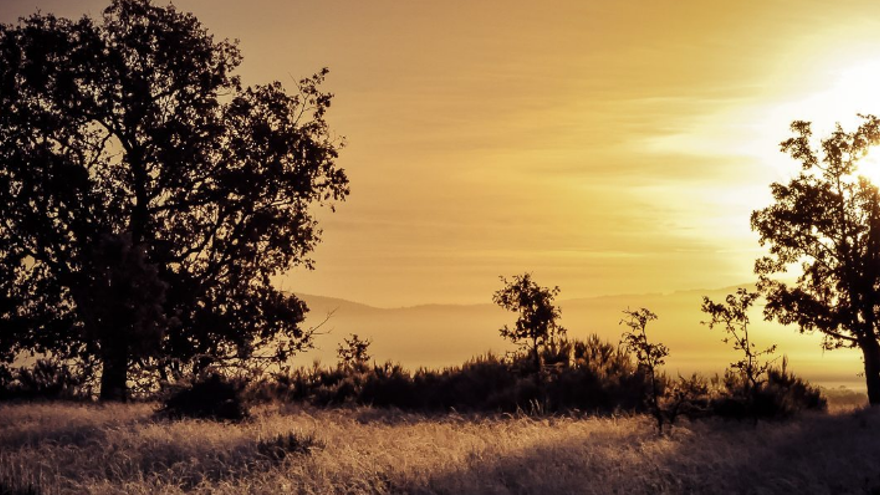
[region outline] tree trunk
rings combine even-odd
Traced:
[[[540,350],[537,342],[537,338],[533,338],[533,352],[535,371],[539,376],[542,371],[542,367]]]
[[[100,400],[104,401],[114,401],[125,402],[127,399],[127,373],[128,363],[127,346],[121,346],[113,348],[112,347],[104,352],[103,361],[103,370],[101,380]]]
[[[874,338],[869,338],[860,342],[860,346],[863,353],[865,368],[865,375],[870,405],[875,406],[880,405],[880,343]]]

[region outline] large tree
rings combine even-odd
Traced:
[[[801,332],[822,332],[826,349],[845,347],[861,349],[870,404],[880,405],[880,271],[880,199],[877,186],[858,174],[858,162],[880,138],[880,120],[873,116],[864,116],[861,125],[852,132],[846,132],[839,126],[816,147],[809,122],[796,121],[792,125],[793,137],[781,143],[781,149],[801,164],[801,171],[786,184],[774,183],[771,188],[775,203],[752,213],[752,227],[760,236],[761,244],[769,246],[769,255],[756,260],[755,270],[759,277],[758,287],[767,298],[765,316],[785,324],[797,324]],[[783,280],[789,268],[796,270],[794,281]]]
[[[215,40],[192,14],[153,4],[148,0],[114,0],[99,19],[70,20],[40,13],[0,28],[0,357],[8,361],[23,350],[90,360],[102,365],[101,397],[124,400],[132,366],[150,366],[164,376],[223,360],[261,357],[282,359],[308,343],[310,333],[301,327],[306,304],[269,283],[272,276],[298,265],[311,266],[309,255],[321,235],[309,207],[343,200],[348,193],[348,179],[335,162],[339,146],[324,118],[332,96],[318,89],[326,71],[297,82],[295,92],[287,93],[279,82],[244,88],[235,72],[242,58],[235,42]]]

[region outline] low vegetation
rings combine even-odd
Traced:
[[[519,351],[503,357],[487,354],[455,367],[409,371],[394,363],[377,364],[369,354],[371,341],[352,335],[339,346],[337,366],[300,368],[250,379],[232,378],[218,367],[162,388],[145,402],[99,406],[86,401],[95,382],[87,373],[54,361],[39,361],[32,367],[2,370],[0,392],[0,403],[0,495],[74,493],[573,493],[740,492],[749,490],[853,492],[880,489],[880,479],[852,477],[880,461],[880,449],[864,433],[880,425],[876,412],[863,410],[837,415],[801,414],[793,421],[769,423],[804,412],[824,411],[826,404],[821,392],[788,371],[784,358],[780,367],[749,359],[734,363],[723,376],[668,377],[661,368],[670,349],[648,338],[647,325],[658,317],[645,308],[625,312],[627,330],[619,343],[607,342],[594,335],[585,340],[569,339],[555,321],[559,314],[548,291],[519,276],[531,297],[520,300],[516,334],[505,326],[501,336],[524,342]],[[854,448],[862,449],[855,463],[840,460]],[[736,341],[736,350],[752,349],[747,337]],[[823,448],[810,455],[809,446],[823,441]]]
[[[724,376],[668,378],[660,368],[661,360],[648,367],[638,349],[606,342],[594,335],[585,340],[558,340],[540,350],[541,371],[535,373],[533,352],[510,355],[504,358],[489,354],[472,359],[461,366],[410,371],[394,363],[369,363],[369,342],[352,337],[349,343],[358,353],[340,352],[340,362],[334,367],[316,366],[263,376],[255,380],[232,379],[215,372],[165,387],[155,398],[161,401],[156,417],[175,420],[187,418],[238,422],[247,418],[252,404],[274,402],[322,407],[367,406],[425,413],[452,412],[476,413],[577,414],[651,413],[657,421],[658,430],[662,433],[664,424],[673,424],[681,415],[694,419],[717,415],[732,419],[782,419],[804,410],[823,410],[826,403],[819,390],[791,373],[785,366],[767,368],[757,386],[732,368]],[[32,368],[22,368],[10,373],[0,388],[0,396],[9,399],[87,399],[88,385],[67,369],[48,362],[39,362]]]
[[[557,412],[571,410],[610,412],[617,409],[638,410],[646,379],[636,368],[626,353],[594,337],[587,342],[569,341],[543,353],[543,359],[550,364],[540,378],[531,372],[534,356],[526,355],[511,359],[502,359],[490,354],[476,358],[460,366],[440,370],[420,369],[412,372],[392,363],[303,368],[264,380],[251,390],[257,397],[278,399],[284,402],[301,402],[319,406],[338,405],[368,405],[426,412],[464,411],[471,412]]]
[[[192,382],[177,386],[166,392],[162,407],[157,412],[157,416],[172,419],[190,418],[237,422],[246,419],[249,414],[248,410],[242,398],[244,383],[229,379],[219,374],[214,373],[194,380]]]
[[[823,410],[826,403],[819,390],[792,374],[785,366],[770,369],[758,389],[751,388],[732,370],[723,376],[705,377],[697,375],[687,378],[671,379],[659,370],[659,364],[651,371],[626,349],[593,336],[586,340],[565,340],[543,350],[541,360],[545,363],[540,375],[533,374],[534,354],[524,353],[503,359],[490,354],[476,358],[460,366],[438,370],[420,369],[413,372],[392,363],[372,364],[341,361],[338,366],[302,368],[265,378],[251,385],[246,393],[254,401],[304,404],[314,406],[368,406],[426,413],[446,412],[519,413],[537,414],[576,413],[602,414],[647,412],[653,414],[661,431],[663,423],[674,423],[680,415],[694,419],[717,415],[732,419],[783,419],[805,410]],[[744,398],[754,396],[756,405]]]
[[[224,425],[192,419],[170,422],[153,417],[154,403],[109,405],[56,403],[0,405],[0,483],[14,493],[54,494],[73,493],[177,494],[181,493],[252,494],[303,493],[341,494],[394,493],[448,494],[459,493],[871,493],[880,487],[876,467],[880,461],[880,411],[872,409],[830,414],[807,414],[789,422],[744,422],[709,419],[693,422],[682,419],[663,436],[657,436],[652,419],[644,415],[587,416],[570,414],[548,416],[464,414],[429,415],[374,408],[316,409],[276,405],[256,407],[249,421]]]
[[[88,398],[87,386],[88,376],[80,370],[72,368],[66,364],[53,359],[40,359],[31,366],[12,367],[0,365],[0,401],[7,400],[82,400]]]

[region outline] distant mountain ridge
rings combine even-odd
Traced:
[[[295,362],[306,364],[316,359],[328,365],[335,363],[337,345],[352,332],[372,340],[371,353],[379,362],[390,360],[410,368],[458,365],[475,356],[487,352],[503,354],[514,347],[500,337],[499,330],[503,325],[513,323],[515,316],[488,302],[473,304],[430,304],[393,308],[382,308],[338,298],[298,293],[310,308],[305,325],[314,327],[326,319],[315,342],[317,349],[296,357]],[[573,338],[585,338],[593,333],[612,342],[618,342],[623,329],[619,324],[625,309],[648,308],[660,317],[648,327],[649,339],[669,345],[671,351],[666,368],[667,372],[686,374],[696,371],[707,373],[721,372],[729,363],[738,359],[736,352],[723,342],[721,330],[711,330],[699,323],[706,318],[700,309],[704,295],[720,303],[727,294],[735,292],[737,285],[713,290],[686,290],[667,293],[611,295],[560,300],[562,324]],[[822,352],[817,335],[798,335],[797,329],[763,321],[761,308],[755,308],[751,315],[752,324],[749,331],[758,347],[779,344],[779,355],[787,354],[791,369],[814,381],[830,386],[845,385],[852,388],[864,387],[857,375],[862,369],[858,353],[847,350]]]
[[[383,311],[404,310],[433,307],[458,307],[491,306],[492,303],[424,303],[412,305],[383,307],[357,302],[342,298],[304,293],[293,291],[296,295],[306,301],[311,301],[321,306],[336,304],[340,306],[356,306],[366,309]],[[720,293],[733,293],[740,287],[746,287],[753,291],[755,284],[742,284],[716,289],[696,289],[678,290],[670,292],[659,292],[638,294],[634,293],[630,294],[603,295],[560,299],[558,304],[573,303],[603,299],[671,297],[669,296],[697,294],[704,295]]]

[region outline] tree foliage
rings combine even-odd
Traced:
[[[772,183],[773,204],[752,213],[751,226],[760,236],[760,244],[769,246],[769,255],[756,260],[755,270],[759,277],[759,289],[767,299],[765,316],[785,324],[796,324],[802,332],[818,331],[824,335],[824,348],[857,347],[863,352],[866,378],[871,404],[880,404],[880,344],[878,340],[878,318],[880,310],[880,203],[877,186],[858,174],[858,162],[880,138],[880,120],[871,115],[862,117],[862,122],[856,130],[847,133],[839,126],[816,146],[809,122],[797,121],[792,124],[793,137],[781,143],[781,149],[801,164],[801,171],[786,184]],[[782,279],[792,267],[797,278],[791,283]]]
[[[665,418],[664,411],[660,403],[664,390],[659,368],[665,363],[665,357],[669,355],[669,350],[667,346],[661,343],[651,343],[648,339],[646,331],[648,323],[657,319],[657,315],[646,308],[641,308],[637,310],[624,310],[625,318],[619,322],[630,329],[622,334],[621,343],[626,350],[634,355],[639,368],[648,378],[649,387],[646,399],[647,405],[657,421],[658,432],[662,434]]]
[[[366,367],[371,358],[369,354],[369,348],[372,343],[372,339],[362,339],[356,334],[350,334],[350,338],[343,338],[343,343],[338,344],[337,351],[340,366],[344,368],[357,369]]]
[[[500,335],[527,351],[532,357],[537,372],[542,369],[542,350],[566,334],[566,330],[557,323],[561,313],[559,307],[553,303],[560,291],[559,287],[549,288],[540,286],[532,280],[530,273],[519,275],[515,275],[512,280],[500,277],[504,287],[493,294],[493,302],[503,308],[518,314],[518,318],[512,328],[507,325],[500,329]]]
[[[321,237],[309,206],[343,200],[348,192],[348,178],[335,162],[340,145],[324,118],[333,96],[318,89],[327,71],[299,81],[291,94],[278,83],[244,87],[235,72],[242,58],[235,42],[215,40],[192,14],[151,4],[150,0],[114,0],[99,19],[70,20],[37,13],[12,25],[0,25],[0,327],[0,357],[8,360],[23,349],[69,357],[103,362],[102,397],[125,398],[126,372],[131,366],[150,367],[165,377],[220,360],[261,358],[282,359],[309,343],[309,332],[301,328],[305,303],[272,287],[271,277],[297,265],[312,267],[308,256]]]

